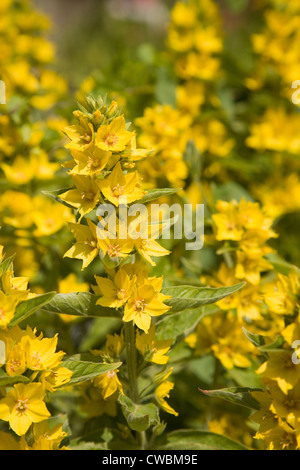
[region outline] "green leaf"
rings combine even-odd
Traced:
[[[63,361],[62,365],[73,372],[70,382],[68,382],[68,385],[72,385],[84,382],[92,379],[98,376],[107,372],[112,371],[116,369],[122,365],[122,362],[114,363],[107,363],[99,362],[99,357],[94,356],[89,354],[78,354],[73,356],[72,356]]]
[[[227,370],[226,374],[229,378],[233,379],[236,384],[241,387],[260,388],[261,390],[262,386],[261,377],[254,370],[258,367],[253,366],[253,367],[245,369],[240,369],[242,368],[235,367],[229,370]]]
[[[135,431],[142,432],[148,429],[152,425],[157,425],[159,422],[159,410],[153,403],[149,403],[144,405],[140,404],[136,404],[128,397],[124,395],[120,394],[118,401],[121,404],[123,413],[125,417],[130,428]]]
[[[180,337],[180,341],[184,339],[196,328],[198,324],[205,316],[214,314],[219,312],[221,310],[213,306],[208,306],[206,307],[201,307],[192,311],[188,310],[172,315],[166,316],[161,320],[156,323],[156,331],[157,339],[162,340],[172,339],[174,340]]]
[[[64,193],[75,188],[66,188],[64,189],[57,190],[51,191],[41,191],[41,193],[64,205],[73,210],[75,209],[74,206],[72,206],[66,202],[59,198],[59,195]]]
[[[29,378],[26,377],[21,375],[20,377],[19,375],[17,376],[11,377],[5,374],[1,375],[0,376],[0,387],[11,387],[16,384],[21,383],[26,384],[30,382]]]
[[[165,197],[170,196],[180,191],[180,189],[168,188],[163,188],[161,189],[156,189],[148,190],[146,195],[142,198],[139,200],[134,202],[134,204],[137,203],[142,204],[146,204],[162,197]]]
[[[3,276],[7,270],[12,270],[14,258],[15,258],[15,255],[13,255],[3,261],[0,265],[0,276]]]
[[[264,352],[272,351],[280,349],[282,345],[283,345],[285,341],[283,337],[279,335],[276,338],[272,343],[266,345],[264,336],[256,334],[254,334],[250,332],[243,327],[242,328],[242,329],[248,339],[259,351]]]
[[[233,286],[227,287],[216,288],[188,286],[177,286],[167,287],[162,290],[162,293],[172,297],[168,300],[164,302],[173,308],[170,313],[180,312],[184,310],[197,308],[201,306],[214,303],[234,293],[243,287],[246,283],[240,283]]]
[[[199,182],[199,181],[201,174],[201,162],[202,164],[201,154],[198,149],[197,149],[193,140],[189,140],[187,144],[186,149],[184,156],[184,158],[188,165],[190,169],[190,174],[194,181]]]
[[[212,190],[213,188],[213,197],[215,201],[220,200],[231,202],[234,199],[238,201],[244,199],[247,201],[253,201],[253,198],[245,188],[237,183],[231,181],[219,186],[213,185]]]
[[[285,340],[282,336],[278,335],[276,338],[272,343],[258,347],[258,350],[262,352],[276,351],[281,350],[281,346],[284,344]]]
[[[159,450],[249,450],[244,446],[224,436],[217,434],[200,430],[179,430],[169,433],[167,436],[167,444],[159,447]]]
[[[96,302],[98,298],[96,295],[86,292],[77,292],[79,293],[57,294],[52,298],[51,302],[46,305],[43,310],[49,313],[88,317],[101,317],[120,318],[120,313],[116,310],[111,308],[98,306]]]
[[[14,316],[9,325],[9,329],[10,328],[17,325],[24,320],[49,303],[55,295],[54,291],[49,293],[43,294],[22,302],[17,306],[15,312]]]
[[[199,389],[201,393],[208,397],[215,398],[219,398],[234,404],[256,410],[260,409],[259,403],[255,400],[251,394],[251,392],[256,391],[263,391],[259,388],[239,387],[231,387],[217,390],[203,390]]]
[[[256,347],[260,347],[264,345],[265,343],[264,338],[262,335],[254,334],[253,333],[248,331],[245,327],[242,327],[242,329],[248,340]]]
[[[288,275],[293,271],[300,273],[300,269],[296,266],[289,263],[282,259],[278,254],[274,253],[270,253],[265,256],[265,257],[272,265],[276,271],[282,274],[287,276]]]
[[[107,443],[100,443],[86,442],[82,442],[79,444],[75,445],[71,445],[71,450],[74,451],[88,451],[93,450],[91,451],[98,450],[107,450]]]

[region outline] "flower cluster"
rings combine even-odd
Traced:
[[[229,135],[229,131],[226,126],[226,120],[220,111],[220,102],[215,84],[216,78],[219,74],[220,64],[220,54],[222,50],[222,35],[219,11],[217,6],[211,0],[203,1],[190,0],[186,3],[179,1],[174,6],[168,33],[168,48],[171,60],[175,55],[175,73],[178,79],[176,86],[173,106],[155,104],[150,108],[146,108],[143,117],[136,119],[136,124],[142,131],[139,141],[144,147],[155,149],[149,159],[141,164],[141,170],[145,176],[145,182],[151,185],[159,184],[163,174],[172,186],[184,188],[189,177],[189,163],[185,157],[187,145],[191,140],[203,157],[203,170],[209,178],[221,170],[215,159],[226,157],[230,154],[234,146],[234,141]],[[196,179],[200,176],[196,173]]]
[[[33,9],[31,3],[26,0],[6,0],[1,3],[0,12],[2,20],[0,28],[1,47],[0,74],[1,80],[5,83],[6,105],[1,105],[0,126],[0,166],[1,182],[5,182],[0,199],[0,223],[2,227],[1,240],[10,254],[17,253],[16,269],[19,274],[32,276],[38,272],[45,254],[43,243],[50,235],[60,233],[67,220],[71,220],[71,211],[67,208],[56,207],[54,202],[41,194],[41,189],[45,190],[51,186],[53,178],[57,176],[60,166],[61,152],[56,150],[62,139],[60,128],[64,119],[53,113],[53,106],[65,98],[67,91],[66,81],[51,68],[55,55],[55,47],[45,38],[49,25],[48,19]]]
[[[40,299],[27,288],[28,278],[14,277],[11,259],[2,259],[0,266],[1,274],[0,281],[1,285],[0,296],[0,340],[2,346],[0,364],[1,387],[0,396],[0,420],[7,422],[16,435],[23,437],[19,443],[12,435],[1,431],[1,439],[0,448],[7,449],[20,447],[24,450],[30,447],[34,450],[50,450],[58,449],[61,441],[66,435],[58,424],[55,429],[48,430],[47,420],[51,415],[46,406],[46,394],[68,383],[72,375],[70,370],[62,366],[62,360],[65,353],[61,351],[56,352],[58,339],[57,334],[52,338],[44,338],[42,333],[38,334],[36,329],[28,327],[24,331],[17,325],[20,312],[17,307],[25,308],[33,300]],[[27,442],[25,435],[31,427],[34,422],[34,438],[33,442]]]
[[[129,128],[115,101],[108,105],[102,98],[95,99],[89,95],[83,108],[74,112],[77,123],[64,129],[70,140],[65,146],[70,150],[73,160],[67,163],[75,187],[59,195],[60,200],[77,210],[78,222],[68,224],[76,240],[75,244],[66,252],[64,256],[81,260],[83,270],[100,255],[107,277],[95,275],[96,285],[92,286],[97,297],[96,306],[118,310],[125,325],[131,328],[135,325],[144,332],[141,337],[138,333],[136,346],[145,360],[158,364],[165,364],[168,360],[166,354],[173,341],[155,341],[155,331],[151,325],[152,319],[160,316],[169,311],[170,307],[164,302],[171,297],[162,293],[163,277],[150,276],[149,266],[156,266],[154,258],[168,255],[169,251],[162,247],[156,240],[161,232],[162,224],[158,222],[154,238],[144,237],[142,231],[132,236],[132,223],[135,228],[142,222],[140,217],[128,216],[129,224],[125,224],[121,216],[121,208],[127,210],[134,201],[141,201],[147,193],[142,184],[142,180],[136,168],[136,162],[147,157],[149,152],[136,146],[136,133]],[[104,413],[114,416],[116,412],[116,401],[120,392],[124,394],[123,387],[118,375],[119,370],[109,371],[82,385],[83,401],[83,411],[93,416],[100,416]],[[124,348],[122,336],[116,335],[112,337],[108,335],[104,351],[92,351],[96,355],[100,355],[108,363],[119,360]],[[97,207],[101,204],[111,204],[115,211],[116,227],[116,234],[111,233],[102,214],[98,215]],[[154,235],[148,222],[148,206],[145,217],[147,235]],[[158,393],[163,398],[169,394],[170,389]],[[161,405],[164,410],[167,406],[164,399]],[[94,399],[98,404],[93,408]],[[172,383],[161,381],[159,383]]]

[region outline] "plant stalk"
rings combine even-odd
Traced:
[[[135,341],[135,328],[133,322],[125,322],[125,338],[127,358],[127,365],[128,373],[129,389],[130,397],[134,403],[138,403],[139,397],[137,381],[137,355]]]

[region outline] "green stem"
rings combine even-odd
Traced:
[[[138,403],[139,396],[137,382],[137,355],[135,341],[135,328],[133,322],[125,322],[125,338],[127,357],[127,362],[128,376],[130,397],[134,403]]]
[[[125,339],[127,358],[128,381],[129,385],[129,393],[130,397],[136,405],[139,401],[139,394],[137,380],[138,373],[137,368],[137,357],[136,340],[135,327],[132,321],[125,323]],[[146,432],[138,432],[137,437],[141,450],[146,450],[148,445],[147,440]]]

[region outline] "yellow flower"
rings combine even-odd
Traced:
[[[255,436],[256,439],[262,439],[268,446],[268,450],[299,450],[300,446],[300,437],[298,432],[297,432],[286,423],[282,420],[279,420],[279,425],[267,431],[262,433],[258,432]]]
[[[52,338],[45,338],[41,339],[37,338],[33,339],[27,336],[25,342],[25,350],[27,367],[32,370],[42,371],[56,368],[60,364],[65,353],[63,352],[55,352],[56,350],[58,338],[58,333]]]
[[[47,420],[33,425],[33,432],[34,442],[30,450],[60,450],[60,446],[61,442],[67,435],[62,429],[62,425],[58,424],[55,426],[50,428]],[[63,447],[61,450],[65,450],[67,448]]]
[[[246,145],[251,148],[262,151],[268,150],[282,152],[287,152],[291,154],[298,154],[300,147],[300,143],[297,134],[297,130],[300,124],[300,118],[298,113],[288,113],[283,107],[278,109],[268,109],[264,115],[260,118],[260,122],[253,124],[250,128],[250,135],[246,140]]]
[[[125,236],[121,238],[119,233],[122,226],[119,221],[116,221],[116,226],[115,228],[117,233],[112,234],[104,229],[105,228],[103,220],[100,216],[99,218],[99,223],[97,227],[98,243],[101,250],[103,256],[109,256],[113,260],[120,258],[126,258],[133,252],[134,248],[134,241],[124,234]]]
[[[9,376],[13,376],[22,375],[26,370],[27,369],[25,352],[23,345],[24,344],[19,343],[19,344],[14,345],[10,351],[7,357],[6,364],[6,372]]]
[[[239,216],[238,209],[236,204],[232,204],[224,201],[218,201],[216,205],[217,213],[212,216],[214,222],[216,226],[217,231],[216,235],[216,239],[220,241],[222,240],[226,240],[241,241],[243,234],[243,228]]]
[[[135,282],[135,279],[131,280],[125,270],[120,268],[114,277],[113,281],[109,279],[97,276],[95,276],[99,291],[103,296],[97,300],[96,304],[106,307],[115,308],[119,308],[125,304],[128,300],[132,294]]]
[[[17,300],[16,298],[11,296],[6,296],[1,290],[0,293],[0,330],[2,329],[6,329],[8,325],[14,316],[15,311],[17,304]]]
[[[65,278],[60,280],[58,284],[58,287],[59,293],[63,293],[82,292],[87,292],[91,289],[90,288],[89,284],[85,282],[79,282],[76,275],[77,274],[71,273]]]
[[[81,409],[86,416],[87,414],[89,418],[93,417],[97,417],[101,416],[105,414],[109,416],[115,417],[117,414],[117,403],[118,393],[116,392],[112,395],[105,399],[104,399],[102,394],[102,390],[90,382],[86,382],[80,386],[83,397],[83,401]]]
[[[297,299],[300,292],[300,285],[299,276],[296,271],[292,271],[287,277],[281,274],[277,274],[277,278],[274,284],[270,284],[269,289],[265,289],[264,299],[270,310],[270,311],[280,315],[292,315],[299,311],[300,313],[300,306],[298,301],[297,303]]]
[[[19,300],[19,301],[24,300],[28,298],[30,292],[27,288],[28,281],[28,277],[13,277],[13,271],[7,270],[2,277],[1,281],[2,283],[2,289],[6,295],[12,296]]]
[[[9,391],[5,397],[0,400],[0,420],[8,421],[10,426],[15,433],[20,436],[24,435],[28,430],[32,423],[38,423],[46,419],[51,416],[45,405],[44,400],[45,391],[43,385],[39,383],[32,383],[27,385],[21,384],[15,385],[13,389]]]
[[[96,227],[91,220],[92,219],[87,218],[88,225],[69,223],[70,228],[76,239],[75,245],[68,250],[64,255],[64,257],[74,258],[79,259],[83,261],[82,270],[84,269],[95,259],[99,252],[99,248],[98,241],[96,234]]]
[[[130,132],[126,130],[126,124],[124,116],[119,116],[112,121],[109,125],[104,125],[100,127],[97,132],[95,141],[96,145],[101,149],[106,151],[119,152],[125,150],[126,146],[131,140],[135,136],[135,132]]]
[[[118,371],[119,370],[115,370],[113,371],[109,371],[95,378],[94,382],[94,386],[100,389],[103,397],[105,400],[110,397],[118,390],[123,394],[123,390],[122,385],[117,375]]]
[[[47,155],[45,151],[41,151],[36,154],[32,154],[30,157],[30,165],[32,166],[33,170],[34,177],[41,180],[51,180],[56,172],[59,168],[60,164],[50,162]]]
[[[287,394],[283,393],[281,389],[275,384],[270,384],[270,389],[272,398],[272,402],[270,406],[271,411],[278,417],[286,420],[288,424],[294,428],[299,428],[300,418],[300,382],[299,380],[293,389],[289,390]]]
[[[110,175],[105,179],[98,182],[99,186],[104,197],[118,207],[121,204],[125,202],[129,204],[143,197],[145,193],[141,186],[139,177],[138,172],[131,172],[124,174],[122,170],[121,164],[118,162]]]
[[[281,351],[270,351],[268,360],[261,365],[257,371],[264,379],[276,381],[279,387],[285,395],[295,386],[300,379],[300,369],[297,365],[292,362],[292,355],[293,351],[289,350],[283,350]]]
[[[89,148],[84,151],[75,150],[71,150],[71,153],[77,165],[69,172],[72,174],[76,174],[90,176],[94,176],[100,174],[106,166],[110,159],[111,153],[100,149],[93,144]]]
[[[3,163],[1,167],[4,172],[6,177],[9,182],[19,185],[23,185],[26,184],[33,179],[35,175],[33,167],[28,160],[20,156],[17,156],[12,164],[8,165]]]
[[[240,251],[237,252],[237,261],[235,273],[236,278],[241,280],[245,279],[250,283],[254,285],[258,285],[261,278],[260,273],[272,269],[272,265],[265,259],[263,257],[263,253],[259,249],[255,251],[246,251],[248,252]]]
[[[33,212],[31,215],[32,219],[36,226],[36,228],[33,233],[37,237],[42,237],[51,235],[59,231],[66,225],[67,221],[73,221],[74,217],[71,210],[67,207],[61,204],[53,203],[47,199],[43,197],[38,196],[33,199],[34,207]]]
[[[139,239],[135,241],[135,247],[138,253],[147,261],[152,265],[150,266],[154,266],[157,264],[153,261],[152,257],[159,257],[166,256],[170,254],[170,253],[171,252],[164,248],[157,242],[153,239]]]
[[[166,355],[170,348],[174,340],[156,340],[155,335],[155,325],[152,325],[149,330],[148,334],[142,333],[137,332],[136,339],[136,348],[140,351],[147,361],[152,362],[156,364],[166,364],[170,358]]]
[[[162,315],[168,311],[171,308],[163,303],[163,302],[171,297],[157,292],[155,282],[150,279],[144,284],[136,287],[132,295],[126,304],[123,319],[123,321],[128,322],[132,321],[141,329],[146,333],[149,331],[151,323],[151,316],[158,316]]]
[[[168,413],[173,415],[178,416],[178,412],[177,412],[169,405],[165,399],[165,398],[169,398],[169,393],[174,387],[174,383],[167,381],[166,381],[162,383],[156,388],[155,395],[159,404],[162,409]]]
[[[56,389],[65,385],[69,382],[72,376],[73,372],[72,372],[68,369],[64,367],[59,367],[59,366],[49,371],[46,371],[42,372],[40,379],[44,386],[47,391],[54,392]]]
[[[58,196],[63,201],[78,209],[81,216],[80,220],[85,215],[92,211],[98,203],[100,195],[100,191],[99,186],[96,181],[95,181],[88,176],[78,175],[73,174],[72,178],[75,185],[76,189],[72,189]]]
[[[94,140],[94,129],[92,124],[86,121],[84,117],[81,114],[76,112],[76,116],[78,119],[78,124],[65,128],[64,131],[71,140],[72,141],[65,146],[69,149],[83,151],[89,148],[92,144]]]

